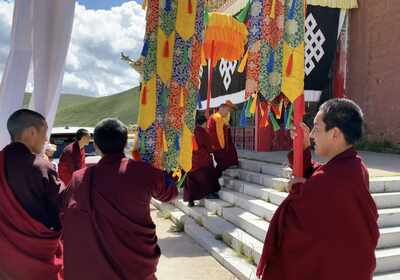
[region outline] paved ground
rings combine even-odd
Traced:
[[[159,280],[237,280],[237,278],[223,267],[211,256],[202,248],[198,245],[188,236],[184,233],[174,233],[169,230],[173,224],[170,220],[166,220],[158,214],[159,211],[153,206],[151,206],[152,217],[157,227],[157,233],[162,253],[157,271],[157,276]]]
[[[379,177],[400,176],[400,155],[396,154],[377,153],[361,151],[360,153],[367,165],[370,173],[370,177]],[[287,151],[265,152],[251,152],[242,150],[238,151],[239,157],[250,158],[255,158],[262,161],[270,162],[285,165],[287,165]],[[322,162],[322,159],[315,158],[319,161]]]

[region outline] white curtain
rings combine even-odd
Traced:
[[[75,0],[15,0],[10,50],[0,87],[0,150],[10,141],[6,126],[6,122],[11,113],[22,107],[24,94],[31,61],[33,61],[34,90],[30,105],[30,108],[43,114],[46,118],[50,129],[52,128],[61,92],[66,57],[69,47],[73,23],[75,4]]]

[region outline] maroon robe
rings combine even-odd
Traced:
[[[178,192],[174,182],[163,172],[143,162],[130,160],[122,154],[106,156],[95,166],[75,172],[67,196],[67,208],[63,216],[64,236],[64,246],[65,280],[77,280],[81,279],[90,280],[104,279],[111,280],[123,279],[134,280],[154,280],[156,268],[160,254],[160,249],[157,244],[155,226],[150,215],[150,201],[152,197],[162,201],[168,201],[175,198]]]
[[[60,234],[60,230],[51,230],[42,223],[32,217],[24,208],[32,209],[26,205],[22,205],[17,199],[7,181],[5,170],[5,152],[0,150],[0,254],[0,279],[23,280],[42,279],[51,280],[62,279],[61,274],[62,269],[61,250],[59,240]],[[39,180],[33,180],[37,189],[36,196],[41,190],[42,202],[43,206],[47,201],[46,187]],[[33,173],[39,172],[38,166],[43,168],[47,165],[38,158],[34,162],[30,162],[32,169],[28,172]],[[26,174],[26,169],[21,168],[19,175],[21,177],[31,176],[33,174]],[[44,176],[41,181],[45,182],[47,180]],[[30,205],[34,208],[41,208]],[[52,211],[49,207],[48,212]]]
[[[369,192],[369,177],[367,169],[355,149],[351,148],[331,159],[325,166],[312,163],[310,149],[305,151],[305,170],[309,176],[304,184],[297,184],[293,186],[293,190],[278,208],[272,220],[265,240],[263,252],[257,271],[257,275],[262,275],[262,280],[308,280],[312,279],[325,280],[371,280],[376,266],[375,251],[379,237],[377,208]]]
[[[58,166],[58,171],[61,179],[66,186],[70,183],[73,173],[78,170],[86,167],[85,162],[85,151],[83,147],[82,150],[79,146],[79,142],[75,141],[65,147],[62,154],[61,154]]]
[[[219,176],[217,171],[214,167],[212,158],[210,153],[212,152],[210,137],[206,129],[197,125],[194,132],[197,149],[193,151],[192,160],[192,168],[190,172],[188,172],[185,181],[183,201],[192,201],[201,199],[214,192],[218,192],[221,188],[218,181]]]
[[[221,177],[222,172],[230,167],[239,165],[237,151],[232,139],[230,126],[225,124],[224,123],[223,129],[225,142],[225,146],[222,148],[219,142],[217,132],[217,125],[215,119],[211,116],[208,121],[208,131],[210,135],[213,151],[214,157],[217,164],[216,168],[220,174]]]

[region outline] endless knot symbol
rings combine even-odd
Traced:
[[[306,25],[305,42],[306,43],[305,50],[305,72],[307,76],[312,72],[315,67],[315,62],[317,63],[321,60],[325,53],[323,47],[322,47],[326,39],[324,35],[320,29],[315,30],[318,26],[317,22],[311,12],[307,17],[305,25]]]
[[[232,79],[231,75],[235,72],[238,61],[230,61],[223,59],[222,58],[219,67],[219,69],[221,76],[223,79],[223,83],[226,91],[228,90],[232,81]]]

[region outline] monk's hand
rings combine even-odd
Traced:
[[[293,186],[297,184],[301,184],[306,182],[306,179],[302,177],[300,177],[292,176],[292,177],[289,181],[286,187],[286,191],[289,193],[291,193],[293,190]]]
[[[311,146],[310,133],[310,129],[303,121],[300,125],[300,128],[303,129],[304,138],[303,139],[303,148],[304,150],[310,147]],[[293,125],[290,130],[290,135],[293,141],[297,134],[297,127]]]

